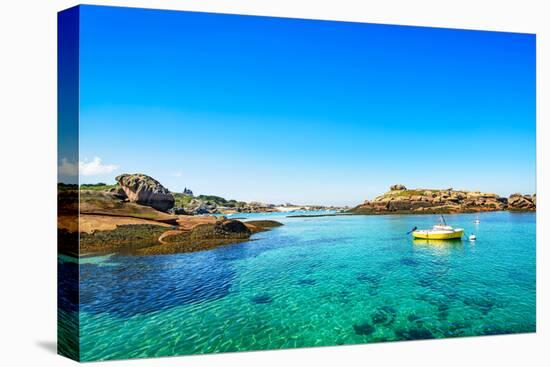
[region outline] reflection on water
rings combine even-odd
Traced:
[[[81,346],[84,360],[123,358],[311,346],[523,332],[535,331],[535,214],[486,213],[479,216],[481,223],[474,227],[473,216],[468,214],[448,216],[447,223],[477,232],[478,242],[414,240],[404,234],[414,226],[431,225],[437,216],[360,216],[301,218],[278,218],[286,225],[254,236],[252,241],[203,252],[145,257],[115,255],[100,259],[87,259],[81,265]],[[76,264],[62,261],[62,266],[74,271]]]
[[[412,242],[414,246],[418,248],[418,250],[429,251],[434,254],[439,255],[448,255],[455,251],[459,251],[464,249],[465,242],[468,244],[467,242],[461,239],[446,240],[428,239],[413,239]]]

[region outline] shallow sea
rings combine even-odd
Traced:
[[[413,226],[430,227],[439,217],[430,215],[340,216],[305,218],[287,218],[282,214],[253,214],[246,217],[274,218],[284,223],[282,227],[254,235],[251,241],[203,252],[145,257],[110,255],[86,259],[80,263],[80,301],[81,351],[83,360],[98,360],[351,344],[388,341],[533,332],[536,328],[536,264],[535,213],[495,213],[446,215],[447,223],[477,235],[477,242],[416,242],[406,234]],[[74,266],[72,262],[60,258],[60,268]],[[473,224],[476,217],[480,218],[480,224]]]

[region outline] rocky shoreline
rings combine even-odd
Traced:
[[[175,206],[170,209],[170,213],[185,215],[195,215],[214,214],[229,215],[243,213],[262,213],[283,212],[288,213],[302,211],[308,211],[331,210],[340,211],[347,210],[347,207],[324,206],[318,205],[297,205],[288,203],[279,205],[266,203],[254,202],[239,202],[232,200],[228,201],[220,197],[201,195],[197,197],[189,196],[183,195],[183,199],[181,204],[177,201]],[[176,198],[182,195],[175,193]]]
[[[242,213],[292,212],[301,211],[317,211],[322,210],[343,211],[350,208],[345,207],[314,205],[298,205],[289,203],[279,204],[256,202],[248,202],[233,200],[228,200],[222,197],[214,195],[194,195],[192,190],[186,188],[181,192],[172,192],[165,188],[155,179],[147,175],[139,174],[123,174],[116,177],[116,185],[97,184],[84,186],[92,188],[96,187],[109,188],[104,190],[116,195],[121,199],[152,207],[160,211],[176,215],[200,215],[211,214],[226,215]]]
[[[75,185],[60,185],[58,189],[58,221],[59,249],[61,253],[77,256],[115,252],[137,255],[155,255],[199,251],[250,240],[252,234],[272,229],[283,224],[270,220],[247,221],[227,218],[221,213],[282,212],[289,213],[288,217],[300,217],[334,215],[428,214],[460,213],[494,211],[536,211],[536,195],[514,194],[507,198],[490,193],[448,189],[408,189],[402,185],[393,185],[388,192],[351,209],[319,206],[297,206],[290,204],[279,205],[238,202],[211,195],[194,197],[192,191],[187,189],[181,194],[172,193],[153,178],[143,174],[124,175],[116,176],[117,185],[94,184],[79,187]],[[296,210],[323,210],[332,209],[337,213],[308,215],[301,213],[291,215]]]
[[[455,190],[451,188],[445,189],[408,189],[403,185],[392,185],[389,191],[372,200],[368,200],[347,212],[354,214],[374,215],[379,214],[434,214],[467,213],[494,211],[536,211],[536,194],[532,195],[512,194],[509,198],[501,197],[496,194],[475,191]]]
[[[250,240],[252,234],[272,229],[283,224],[268,220],[247,221],[228,219],[223,216],[174,214],[172,210],[175,200],[171,193],[157,181],[145,174],[117,176],[118,187],[103,188],[104,185],[99,185],[100,189],[85,190],[75,185],[59,185],[58,190],[58,246],[60,253],[72,256],[83,256],[116,252],[134,255],[154,255],[200,251]]]
[[[156,255],[202,251],[225,245],[238,243],[250,240],[251,234],[271,229],[281,224],[277,222],[260,224],[252,222],[243,222],[236,220],[219,219],[213,218],[205,223],[199,224],[189,229],[179,225],[169,228],[152,224],[126,225],[117,226],[114,230],[87,232],[80,233],[80,256],[95,254],[100,254],[116,252],[131,255]]]

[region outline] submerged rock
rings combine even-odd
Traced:
[[[138,203],[138,204],[150,206],[158,210],[166,212],[174,206],[174,198],[170,191],[164,187],[156,180],[151,177],[144,174],[123,174],[116,177],[116,180],[124,191],[129,201]]]
[[[372,286],[377,287],[378,287],[381,281],[380,276],[381,275],[369,273],[361,273],[356,276],[357,281],[364,282]]]
[[[485,315],[489,313],[496,305],[496,299],[494,296],[487,294],[479,296],[472,296],[464,298],[463,303],[471,307],[480,311]]]
[[[354,324],[353,327],[355,334],[360,335],[370,335],[375,331],[375,327],[370,324],[371,323],[366,322],[365,323],[359,324]]]
[[[298,280],[297,284],[300,285],[306,285],[311,286],[309,285],[314,285],[316,284],[316,280],[312,279],[300,279],[302,280]]]
[[[389,306],[383,306],[376,309],[375,310],[371,316],[372,320],[375,324],[388,325],[392,324],[395,320],[396,318],[397,312],[393,307]]]
[[[257,295],[252,298],[252,302],[256,304],[268,304],[273,302],[273,301],[272,297],[266,294],[260,294],[262,295]]]
[[[414,328],[402,329],[398,329],[395,333],[400,339],[409,340],[430,339],[434,339],[435,337],[431,331],[424,327],[412,327]]]
[[[418,266],[420,264],[419,261],[413,258],[403,258],[400,260],[400,264],[407,266],[414,267]]]

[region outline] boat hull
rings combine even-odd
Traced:
[[[444,247],[453,246],[461,246],[463,245],[463,241],[459,238],[455,239],[437,240],[439,239],[422,239],[414,238],[412,241],[414,245],[419,246],[440,246]]]
[[[415,231],[411,233],[415,239],[429,239],[440,240],[459,239],[462,237],[464,230],[457,230],[453,231],[444,232],[440,231]]]

